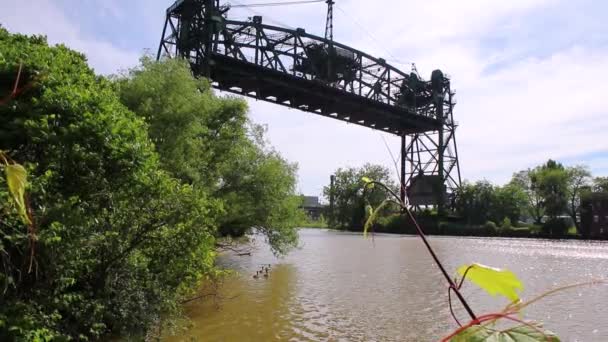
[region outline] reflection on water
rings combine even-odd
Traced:
[[[186,333],[168,340],[240,341],[435,341],[456,328],[447,305],[447,286],[418,238],[410,236],[376,235],[373,241],[358,234],[306,229],[301,231],[301,247],[282,259],[277,259],[261,244],[252,257],[223,256],[219,262],[238,271],[238,275],[228,279],[222,289],[223,296],[236,298],[224,301],[219,309],[212,302],[194,302],[186,309],[195,326]],[[523,296],[529,298],[554,287],[608,276],[608,244],[596,242],[469,238],[433,237],[430,242],[448,269],[453,270],[465,263],[477,262],[511,269],[522,279],[526,287]],[[544,321],[546,326],[557,333],[565,341],[608,341],[608,286],[600,285],[557,294],[526,310],[526,316]],[[507,302],[498,298],[491,298],[472,286],[465,285],[463,292],[477,313],[485,313],[501,309]],[[273,264],[269,277],[255,280],[252,276],[261,264]],[[458,317],[466,321],[466,314],[462,308],[456,308]]]

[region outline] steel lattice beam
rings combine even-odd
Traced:
[[[235,21],[227,18],[228,6],[221,7],[218,0],[178,0],[167,11],[158,55],[158,59],[180,57],[188,60],[195,75],[210,78],[215,88],[383,131],[403,137],[403,177],[407,188],[419,176],[438,176],[449,192],[453,192],[461,183],[455,136],[456,125],[453,120],[453,104],[449,78],[441,76],[441,89],[429,90],[431,82],[422,81],[428,101],[412,105],[404,104],[400,97],[404,85],[412,76],[390,65],[384,60],[326,38],[309,34],[303,29],[290,29],[264,24],[258,15],[250,21]],[[318,57],[325,52],[325,59]]]

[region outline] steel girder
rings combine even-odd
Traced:
[[[460,186],[460,174],[455,135],[456,125],[453,120],[453,95],[447,76],[440,94],[434,94],[434,99],[423,106],[408,107],[399,102],[401,88],[410,75],[392,66],[385,61],[348,46],[307,33],[304,29],[292,29],[263,24],[262,17],[256,16],[249,21],[229,20],[226,15],[230,7],[221,7],[218,0],[178,0],[168,9],[157,57],[182,58],[188,60],[195,75],[209,77],[214,88],[325,116],[397,135],[402,137],[402,178],[405,182],[404,190],[418,175],[439,175],[450,193]],[[315,63],[313,52],[320,48],[327,52],[329,63]],[[341,69],[337,63],[346,60]]]

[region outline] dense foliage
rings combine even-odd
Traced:
[[[415,211],[415,215],[430,234],[494,236],[530,236],[559,237],[576,233],[585,235],[581,226],[581,198],[591,191],[602,192],[608,189],[608,181],[606,177],[593,178],[587,167],[579,165],[568,167],[550,159],[537,167],[516,172],[508,183],[500,187],[484,180],[473,183],[465,181],[455,194],[448,217],[439,217],[433,208],[425,208]],[[366,177],[388,184],[391,189],[396,188],[387,170],[381,167],[369,165],[361,169],[350,168],[337,170],[333,193],[334,199],[333,211],[327,214],[332,227],[362,230],[361,220],[364,216],[361,178]],[[408,234],[416,234],[415,226],[394,207],[388,207],[380,212],[374,221],[374,231]],[[387,195],[381,189],[367,197],[373,208],[377,207]],[[325,190],[325,197],[329,202],[331,193],[329,185]]]
[[[525,192],[520,188],[512,184],[508,184],[502,187],[495,186],[486,181],[480,181],[474,184],[468,183],[464,183],[457,193],[455,204],[455,210],[457,214],[465,218],[467,223],[472,224],[482,224],[488,221],[497,222],[502,222],[506,220],[515,224],[521,218],[526,202]]]
[[[266,144],[264,137],[264,128],[249,122],[246,115],[247,107],[243,100],[229,97],[219,98],[212,93],[207,80],[193,78],[187,62],[179,60],[167,60],[160,63],[144,57],[140,66],[115,80],[123,103],[149,124],[149,134],[159,153],[165,169],[195,188],[207,192],[221,203],[223,209],[218,218],[219,232],[223,235],[241,236],[255,229],[265,234],[275,252],[284,252],[297,243],[296,225],[303,219],[299,208],[301,201],[295,190],[297,169]]]
[[[93,73],[83,56],[62,46],[49,47],[45,38],[10,34],[0,27],[0,99],[11,91],[16,81],[20,90],[17,96],[0,105],[0,149],[17,163],[24,165],[30,177],[26,195],[31,223],[25,221],[10,197],[6,179],[0,178],[0,340],[100,339],[115,336],[143,337],[166,318],[179,312],[179,301],[191,294],[204,279],[215,276],[214,259],[218,226],[230,225],[230,218],[263,205],[253,218],[247,217],[240,222],[244,227],[261,226],[276,250],[281,252],[296,242],[291,214],[296,214],[297,201],[294,195],[295,168],[275,153],[258,145],[246,123],[244,102],[232,99],[221,99],[214,96],[207,85],[185,73],[187,66],[176,62],[155,63],[145,59],[139,69],[115,81],[110,81]],[[250,163],[256,165],[240,179],[236,167]],[[248,181],[252,188],[242,192],[247,204],[241,204],[239,187]],[[240,149],[243,141],[249,150]],[[231,183],[231,192],[224,190]]]
[[[456,210],[458,214],[475,223],[480,223],[487,220],[499,223],[508,219],[513,224],[531,218],[537,225],[542,226],[543,233],[547,235],[563,236],[573,224],[580,233],[580,200],[582,195],[592,190],[591,173],[585,166],[578,166],[566,167],[556,161],[548,160],[545,164],[515,173],[511,181],[503,187],[497,187],[485,182],[479,182],[475,184],[465,184],[458,193]],[[596,190],[601,190],[602,178],[596,178]]]
[[[365,213],[366,202],[375,208],[388,197],[386,190],[381,187],[373,188],[368,190],[365,197],[363,192],[365,183],[361,181],[365,177],[385,184],[391,189],[395,189],[398,193],[398,188],[393,181],[389,170],[383,166],[370,164],[366,164],[360,168],[353,168],[339,169],[334,173],[335,179],[333,188],[329,186],[324,187],[324,196],[328,202],[333,202],[328,211],[326,216],[330,227],[343,229],[355,229],[362,230],[364,224],[366,212]],[[386,206],[380,216],[385,215],[397,209]]]

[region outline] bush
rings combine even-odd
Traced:
[[[88,67],[83,56],[62,46],[49,47],[44,38],[13,35],[0,28],[0,75],[10,75],[7,83],[13,83],[19,64],[23,63],[22,83],[28,87],[16,99],[0,107],[0,147],[29,170],[30,187],[27,192],[35,225],[27,228],[11,208],[5,179],[0,176],[0,257],[3,265],[0,274],[0,340],[98,340],[110,336],[142,336],[165,315],[179,310],[179,301],[205,276],[213,275],[214,218],[219,208],[206,194],[176,180],[161,169],[159,159],[148,136],[146,123],[120,104],[111,84]]]
[[[497,230],[497,227],[495,223],[491,221],[487,221],[483,226],[483,228],[490,232],[494,232],[494,234]]]
[[[570,226],[568,219],[560,218],[554,218],[548,220],[543,224],[542,228],[542,232],[549,235],[554,236],[563,236],[567,233]]]

